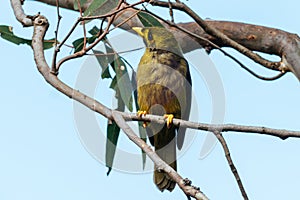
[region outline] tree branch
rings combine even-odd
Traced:
[[[11,3],[17,18],[24,26],[29,26],[34,25],[34,30],[32,42],[32,46],[34,54],[34,58],[38,69],[48,83],[62,93],[86,106],[95,112],[99,113],[107,118],[115,121],[132,141],[145,151],[148,156],[152,159],[156,166],[168,173],[184,192],[184,193],[197,199],[208,199],[205,195],[196,188],[192,186],[174,170],[157,156],[157,154],[142,140],[133,132],[127,124],[126,121],[132,120],[139,121],[150,121],[163,124],[166,123],[166,119],[161,116],[150,115],[139,117],[135,114],[131,114],[113,111],[94,99],[70,87],[61,81],[55,74],[51,73],[49,66],[44,58],[43,43],[44,37],[49,25],[47,20],[44,16],[38,15],[33,18],[31,18],[24,14],[19,0],[11,0]],[[221,132],[233,131],[237,132],[252,133],[259,133],[278,137],[282,139],[285,139],[289,137],[300,137],[300,132],[296,131],[292,131],[253,126],[246,126],[230,124],[224,125],[215,125],[191,122],[178,119],[174,119],[173,123],[178,126],[214,132],[222,145],[229,164],[235,176],[244,198],[247,199],[246,193],[243,187],[238,174],[232,162],[229,151]],[[284,54],[289,49],[282,53],[282,62],[285,62],[285,65],[289,65],[288,56]],[[292,42],[296,45],[300,45],[298,41],[300,37],[298,37]],[[295,52],[294,56],[300,56],[300,53]],[[226,41],[224,45],[229,45]],[[175,8],[173,4],[171,8]],[[206,36],[211,38],[213,36]],[[116,20],[110,20],[115,22]],[[221,42],[225,42],[222,39]]]
[[[230,155],[230,152],[225,140],[221,133],[219,131],[215,131],[213,132],[219,141],[223,148],[225,155],[225,156],[227,160],[231,170],[234,175],[237,182],[240,190],[244,199],[247,200],[248,200],[248,197],[243,185],[241,179],[235,166]]]
[[[159,157],[148,145],[133,132],[125,122],[121,115],[109,109],[99,102],[70,87],[64,83],[59,80],[57,76],[50,72],[50,69],[44,57],[43,44],[44,37],[49,25],[48,20],[43,15],[39,15],[33,20],[34,30],[32,44],[34,55],[34,59],[38,69],[48,83],[61,92],[69,97],[74,99],[96,112],[101,114],[107,118],[116,121],[132,141],[145,151],[148,156],[156,163],[154,164],[158,166],[162,169],[172,177],[183,191],[186,194],[193,197],[198,200],[209,200],[199,189],[192,186],[186,184],[183,178],[173,169],[162,160]]]
[[[300,39],[298,35],[294,34],[274,28],[267,27],[236,22],[205,20],[194,17],[199,20],[197,22],[181,23],[176,24],[194,33],[211,41],[221,47],[238,46],[242,46],[240,49],[241,53],[245,53],[253,60],[273,70],[286,71],[291,70],[300,81]],[[213,49],[215,48],[208,43],[202,40],[192,38],[187,34],[176,30],[175,28],[163,23],[175,36],[185,53],[199,48],[199,44],[204,47]],[[271,62],[261,59],[259,55],[250,52],[255,51],[264,53],[277,55],[281,58],[281,62]],[[115,24],[122,22],[134,13],[137,9],[131,8],[119,13],[114,23]],[[129,30],[135,26],[143,26],[137,17],[134,17],[121,26],[119,27],[125,30]],[[60,6],[64,8],[74,10],[74,2],[77,0],[68,0],[66,1],[60,2]],[[42,2],[55,6],[57,0],[36,0]],[[88,7],[92,0],[88,0],[82,7],[83,11]],[[172,9],[176,9],[176,7],[182,9],[178,2],[172,4]],[[163,2],[159,5],[169,8],[168,2]],[[202,28],[196,23],[201,21]],[[226,35],[226,40],[221,35],[221,34]],[[155,1],[157,6],[159,1]],[[233,39],[234,44],[230,43]],[[244,49],[252,50],[249,52]],[[206,31],[210,33],[209,35]],[[122,5],[126,6],[127,4]]]
[[[197,24],[207,33],[211,35],[219,40],[225,45],[227,45],[237,50],[241,53],[245,55],[261,65],[266,67],[270,69],[278,69],[279,65],[279,63],[275,62],[271,62],[264,59],[260,56],[259,55],[254,53],[248,49],[246,47],[231,39],[226,35],[217,29],[212,26],[211,26],[196,13],[191,9],[183,3],[179,2],[174,3],[170,3],[167,2],[155,0],[150,3],[155,6],[165,7],[169,8],[169,4],[171,4],[173,9],[176,9],[184,12],[194,19]]]
[[[59,80],[56,76],[51,73],[43,55],[43,39],[46,31],[48,27],[47,19],[43,16],[38,16],[34,22],[34,33],[33,37],[34,39],[32,44],[33,48],[35,61],[39,70],[49,84],[50,84],[61,92],[73,99],[78,101],[93,110],[103,115],[109,119],[115,120],[116,122],[124,131],[131,140],[146,152],[146,153],[154,162],[158,166],[170,175],[174,181],[176,181],[179,186],[186,194],[195,198],[199,200],[206,200],[208,199],[201,191],[197,190],[192,186],[186,185],[182,177],[174,170],[157,156],[157,155],[144,141],[134,134],[127,124],[122,123],[123,119],[117,112],[113,112],[100,103],[93,99],[71,88]]]
[[[129,126],[124,119],[120,112],[114,111],[112,111],[112,115],[114,120],[117,124],[125,133],[128,137],[131,140],[143,150],[155,164],[157,167],[165,172],[175,181],[185,194],[189,197],[193,197],[198,200],[208,200],[208,199],[200,190],[200,189],[190,185],[191,184],[186,184],[187,181],[180,176],[176,171],[161,159],[153,150],[153,149],[134,133],[134,132]]]
[[[21,1],[11,0],[10,3],[11,1],[11,5],[13,8],[14,14],[16,18],[24,27],[28,27],[33,25],[33,22],[31,17],[27,15],[26,16],[22,7]]]
[[[171,22],[166,20],[152,12],[146,9],[145,10],[146,12],[154,16],[158,19],[162,21],[168,25],[177,29],[189,35],[194,38],[207,43],[210,46],[206,46],[205,49],[209,54],[212,49],[217,49],[223,53],[223,54],[231,59],[239,65],[249,73],[255,77],[262,80],[268,81],[272,81],[280,78],[284,75],[285,75],[287,71],[281,71],[278,75],[271,77],[267,77],[261,76],[257,74],[246,66],[240,61],[236,58],[230,54],[228,53],[219,46],[213,42],[208,39],[198,35],[178,25],[171,21]]]
[[[300,131],[296,131],[281,129],[275,129],[262,126],[249,126],[233,124],[212,124],[192,122],[174,118],[173,120],[173,124],[177,126],[205,131],[212,132],[216,131],[223,132],[237,132],[250,134],[248,133],[254,133],[272,136],[280,138],[284,140],[290,137],[300,138]],[[162,116],[152,115],[149,114],[141,116],[138,116],[134,113],[130,113],[120,112],[120,113],[124,118],[127,121],[139,121],[154,122],[160,124],[164,124],[166,123],[166,119]]]

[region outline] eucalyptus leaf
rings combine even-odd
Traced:
[[[100,30],[99,29],[99,28],[95,26],[90,30],[88,31],[90,34],[94,36],[98,34]]]
[[[90,44],[91,44],[97,39],[97,35],[93,35],[93,36],[87,38],[87,42]]]
[[[107,174],[108,176],[110,172],[113,165],[114,158],[115,156],[115,152],[119,136],[120,130],[120,129],[116,123],[114,122],[113,122],[107,125],[107,132],[106,149],[106,157],[105,164],[106,162],[106,167],[108,167],[108,171]]]
[[[111,11],[112,10],[117,6],[119,1],[117,0],[93,0],[89,7],[85,10],[84,15],[84,16],[88,16],[101,15],[105,14]]]
[[[137,15],[144,27],[163,27],[163,26],[156,18],[149,14],[145,12],[139,12]]]
[[[31,46],[32,40],[26,39],[16,36],[13,32],[13,28],[11,26],[1,25],[0,26],[0,36],[4,39],[15,44],[19,45],[21,44],[25,44]],[[43,45],[45,50],[53,47],[55,43],[55,39],[52,39],[48,40],[44,40],[44,44]]]
[[[78,4],[78,0],[74,1],[74,10],[79,10]],[[86,2],[87,4],[87,0],[81,0],[79,1],[81,6],[82,7]]]
[[[113,121],[114,122],[110,122],[107,127],[107,132],[106,151],[106,165],[108,168],[107,176],[108,175],[109,175],[111,171],[113,164],[114,159],[120,131],[120,129],[117,124]],[[125,109],[125,105],[121,97],[119,88],[115,86],[117,86],[117,84],[113,84],[114,80],[116,80],[116,78],[115,76],[113,80],[112,81],[112,85],[109,87],[113,87],[116,92],[116,95],[115,95],[118,102],[118,105],[117,110],[122,111],[126,110]]]
[[[78,39],[74,41],[73,41],[72,45],[73,43],[74,51],[75,53],[83,49],[84,43],[84,38],[80,38]]]
[[[115,59],[112,64],[113,64],[116,74],[117,80],[117,84],[120,91],[121,97],[129,111],[131,111],[131,113],[133,109],[132,102],[133,104],[132,93],[133,91],[130,78],[128,73],[126,65],[118,55],[115,55]]]
[[[116,74],[117,82],[117,87],[118,87],[120,91],[121,97],[129,111],[131,111],[132,113],[133,107],[132,103],[133,103],[132,95],[133,91],[130,78],[128,73],[126,64],[123,62],[124,58],[121,57],[117,54],[107,45],[105,45],[107,54],[112,56],[108,56],[108,61],[112,67]]]
[[[83,49],[84,43],[84,38],[80,38],[76,39],[75,41],[73,41],[72,45],[73,43],[74,51],[75,53]],[[87,37],[86,40],[86,42],[90,44],[94,42],[97,38],[96,36],[90,36],[92,37]]]
[[[102,79],[107,78],[112,78],[112,77],[109,71],[109,66],[112,61],[114,57],[113,55],[108,55],[101,51],[95,50],[93,50],[93,52],[96,56],[96,58],[98,62],[102,69],[101,77]]]
[[[114,90],[118,89],[117,88],[117,79],[115,75],[113,79],[112,77],[112,81],[109,87],[110,88]]]

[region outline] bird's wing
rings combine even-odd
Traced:
[[[186,60],[183,57],[181,60],[181,64],[186,66],[186,80],[184,83],[186,84],[182,87],[185,87],[185,107],[180,109],[182,109],[182,114],[181,118],[184,120],[188,120],[189,118],[191,106],[191,98],[192,84],[191,77],[188,64]],[[183,145],[185,136],[186,128],[179,127],[177,137],[177,145],[178,149],[181,149]]]

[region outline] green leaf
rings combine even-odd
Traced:
[[[44,40],[43,47],[44,51],[45,50],[49,49],[55,46],[55,39],[54,38],[50,40]]]
[[[115,55],[115,59],[112,64],[114,67],[116,74],[117,80],[117,84],[120,91],[121,97],[125,104],[128,109],[132,112],[133,108],[132,103],[133,103],[132,94],[133,91],[130,78],[128,73],[126,65],[118,55]]]
[[[72,42],[74,49],[74,53],[75,53],[83,49],[84,43],[84,38],[80,38]],[[91,44],[92,43],[97,39],[97,36],[93,36],[91,37],[87,37],[87,43]]]
[[[126,64],[123,62],[122,57],[121,57],[117,54],[107,45],[105,45],[107,54],[108,62],[112,67],[116,74],[117,82],[117,86],[120,91],[121,97],[129,111],[131,111],[132,113],[133,108],[132,104],[133,102],[132,95],[133,91],[130,78],[128,73]]]
[[[74,41],[73,41],[72,45],[73,44],[74,49],[74,53],[75,53],[83,49],[84,43],[84,38],[80,38],[78,39]]]
[[[91,37],[87,38],[87,42],[90,44],[91,44],[98,38],[96,37],[98,36],[94,35]]]
[[[115,122],[112,122],[108,124],[107,128],[107,132],[106,151],[106,165],[108,168],[107,176],[110,173],[112,168],[115,155],[115,151],[116,149],[120,131],[120,129]],[[126,110],[125,109],[125,105],[122,99],[121,97],[120,99],[120,92],[118,88],[114,86],[116,86],[116,76],[115,76],[110,87],[114,88],[116,91],[116,96],[118,103],[118,105],[117,110],[122,111]]]
[[[84,15],[85,16],[102,15],[107,13],[114,9],[118,4],[119,1],[117,0],[93,0],[89,7],[85,10]]]
[[[106,69],[102,72],[101,77],[103,79],[107,78],[111,78],[111,75],[109,71],[109,70],[108,66],[107,68],[104,68]]]
[[[109,65],[113,60],[114,56],[112,55],[108,55],[101,51],[95,50],[93,50],[93,53],[96,54],[96,58],[98,62],[102,69],[101,77],[102,79],[107,78],[112,78],[112,77],[109,71]]]
[[[139,12],[137,15],[141,22],[144,26],[145,27],[163,27],[163,26],[156,18],[149,14],[145,12]]]
[[[0,25],[0,36],[4,39],[8,41],[18,45],[22,44],[26,44],[30,46],[31,46],[32,40],[22,38],[15,35],[14,34],[12,30],[14,29],[10,26]],[[55,43],[55,39],[51,39],[49,40],[45,40],[44,43],[44,49],[49,49],[53,47]]]
[[[113,122],[107,125],[107,132],[106,149],[106,167],[108,167],[108,171],[107,174],[108,176],[110,172],[113,165],[113,161],[115,156],[115,152],[119,136],[120,130],[120,129],[115,122]]]
[[[74,3],[74,10],[79,10],[78,4],[78,0],[75,0]],[[88,1],[86,0],[80,0],[80,3],[81,7]]]
[[[90,34],[94,36],[98,34],[100,30],[99,29],[99,28],[95,26],[90,30],[88,31]]]
[[[114,90],[118,89],[117,88],[117,79],[115,75],[114,78],[113,78],[111,83],[109,87],[110,88]]]

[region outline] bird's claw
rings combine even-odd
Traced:
[[[137,116],[140,117],[144,116],[148,113],[145,111],[137,111]],[[147,122],[144,121],[143,123],[143,127],[146,128],[147,126]]]
[[[144,116],[148,113],[145,111],[139,111],[141,110],[137,111],[137,116],[140,117]]]
[[[173,121],[174,115],[172,114],[166,114],[165,113],[164,118],[167,119],[167,127],[170,128]]]

